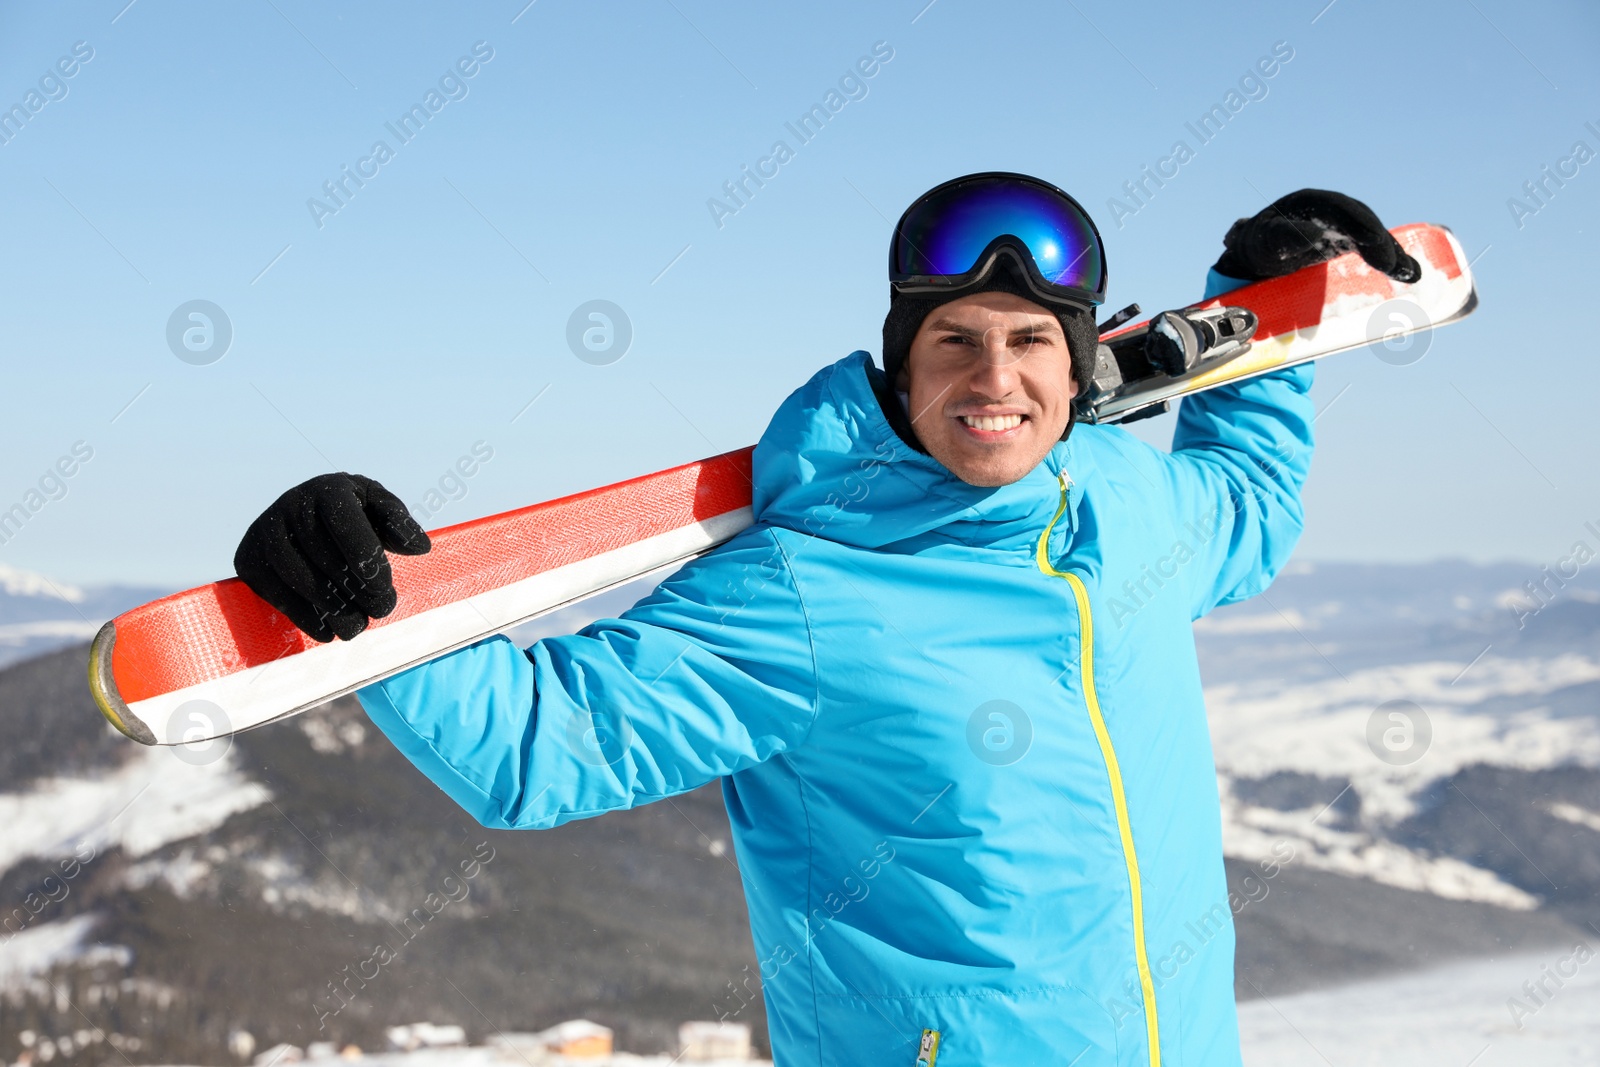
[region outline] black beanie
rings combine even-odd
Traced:
[[[890,391],[898,389],[898,376],[906,361],[914,337],[929,314],[942,305],[975,293],[996,291],[1010,293],[1045,307],[1054,313],[1063,328],[1080,392],[1087,389],[1094,373],[1098,334],[1092,310],[1082,305],[1050,301],[1033,291],[1019,274],[1016,266],[1002,255],[988,277],[969,288],[947,293],[899,294],[891,286],[891,302],[883,327],[882,362]]]

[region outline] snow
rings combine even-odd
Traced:
[[[248,858],[247,865],[262,883],[261,900],[270,907],[280,911],[299,905],[365,922],[376,921],[397,922],[407,914],[402,908],[373,897],[371,893],[363,893],[347,883],[328,879],[315,880],[281,853],[269,853]]]
[[[1361,797],[1364,815],[1385,820],[1400,820],[1414,811],[1413,794],[1427,783],[1478,762],[1534,769],[1573,761],[1600,767],[1600,718],[1552,716],[1529,700],[1526,710],[1505,716],[1472,710],[1476,704],[1497,696],[1535,697],[1562,687],[1600,680],[1600,662],[1573,653],[1553,658],[1508,659],[1489,655],[1470,666],[1461,662],[1429,661],[1380,667],[1296,685],[1274,680],[1218,685],[1206,690],[1218,766],[1230,777],[1260,777],[1282,769],[1350,778]],[[1368,720],[1381,704],[1397,700],[1415,701],[1429,719],[1433,733],[1427,750],[1412,763],[1394,766],[1379,759],[1367,743]]]
[[[163,882],[174,895],[183,900],[191,899],[198,893],[208,887],[208,880],[214,866],[198,857],[193,847],[185,847],[175,856],[167,859],[153,857],[127,867],[121,878],[121,886],[139,891],[157,882]]]
[[[1290,608],[1281,612],[1263,612],[1252,614],[1234,614],[1226,617],[1206,616],[1196,621],[1194,627],[1197,632],[1209,635],[1225,635],[1229,636],[1281,632],[1294,632],[1318,629],[1317,621],[1305,618],[1297,609]]]
[[[516,1050],[476,1046],[464,1048],[442,1049],[421,1049],[409,1052],[368,1052],[355,1062],[367,1067],[517,1067],[669,1067],[688,1063],[676,1054],[639,1055],[625,1052],[577,1058],[529,1050]],[[269,1050],[278,1054],[275,1060],[269,1060],[265,1053],[256,1056],[256,1062],[264,1067],[286,1067],[290,1064],[311,1064],[322,1063],[344,1067],[351,1061],[328,1057],[297,1059],[292,1054],[299,1051],[291,1046],[287,1051]],[[703,1067],[771,1067],[770,1061],[760,1059],[693,1061]]]
[[[1551,814],[1568,822],[1600,832],[1600,814],[1589,810],[1577,805],[1565,802],[1555,802],[1548,808]]]
[[[34,640],[41,638],[60,638],[75,640],[93,638],[105,621],[61,620],[42,620],[23,623],[0,625],[0,646],[21,647]]]
[[[124,967],[132,960],[131,952],[122,946],[93,946],[89,941],[98,916],[86,914],[61,921],[31,926],[0,943],[0,989],[8,988],[25,979],[48,972],[51,968],[64,963],[110,957]]]
[[[0,591],[8,595],[42,597],[77,603],[84,600],[85,594],[80,588],[61,582],[54,582],[42,575],[0,563]]]
[[[140,748],[128,761],[109,774],[95,779],[59,778],[43,780],[27,793],[0,794],[0,825],[7,828],[0,840],[0,872],[29,857],[53,859],[71,854],[85,844],[98,854],[119,845],[130,858],[137,858],[173,842],[211,831],[233,815],[270,801],[270,792],[238,771],[230,752],[211,763],[195,765],[183,761],[172,748]]]
[[[1507,883],[1492,872],[1450,857],[1428,857],[1375,834],[1359,831],[1342,831],[1317,824],[1318,810],[1283,812],[1241,804],[1225,793],[1223,813],[1224,849],[1227,856],[1250,861],[1268,861],[1332,872],[1409,890],[1428,892],[1445,899],[1483,902],[1514,910],[1532,910],[1540,904],[1539,898]],[[1279,848],[1284,841],[1294,847],[1294,859],[1284,862]]]
[[[1415,812],[1417,794],[1425,785],[1479,762],[1534,770],[1571,762],[1600,766],[1600,717],[1554,715],[1537,698],[1562,687],[1600,680],[1600,662],[1578,654],[1544,658],[1503,658],[1488,654],[1474,664],[1437,660],[1379,667],[1297,684],[1265,680],[1208,686],[1207,697],[1223,801],[1225,852],[1246,860],[1270,859],[1274,843],[1285,840],[1296,847],[1295,863],[1459,900],[1474,900],[1516,909],[1536,907],[1538,900],[1487,872],[1453,859],[1426,857],[1382,838],[1382,830]],[[1336,820],[1316,809],[1285,813],[1252,806],[1230,795],[1233,778],[1261,778],[1281,770],[1349,780],[1360,797],[1364,830],[1336,829],[1325,825]],[[1412,701],[1431,725],[1431,740],[1413,762],[1397,765],[1381,760],[1368,743],[1369,719],[1390,701]],[[1476,707],[1486,700],[1517,696],[1517,712],[1489,713]],[[1586,826],[1589,813],[1564,810],[1554,814]]]
[[[1600,1040],[1600,957],[1591,951],[1582,963],[1570,948],[1453,964],[1448,967],[1319,991],[1245,1002],[1238,1009],[1245,1064],[1251,1067],[1325,1067],[1329,1064],[1382,1064],[1386,1067],[1515,1067],[1526,1064],[1554,1067],[1594,1063]],[[1542,981],[1547,995],[1534,988],[1532,997],[1523,985]],[[1563,978],[1555,973],[1562,967],[1577,974]]]

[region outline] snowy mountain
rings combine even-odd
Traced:
[[[261,1047],[327,1041],[382,1048],[385,1027],[422,1020],[463,1026],[473,1040],[584,1016],[615,1028],[619,1047],[649,1053],[672,1047],[679,1022],[724,1014],[763,1027],[742,894],[720,795],[713,787],[664,803],[538,834],[481,830],[403,760],[348,699],[201,755],[139,748],[102,727],[84,688],[82,644],[11,664],[0,677],[0,892],[0,1058],[16,1060],[21,1030],[68,1039],[72,1062],[238,1064],[228,1034],[247,1029]],[[1241,999],[1295,1004],[1338,982],[1395,975],[1462,959],[1527,961],[1600,935],[1600,595],[1572,580],[1530,612],[1528,568],[1444,563],[1418,567],[1300,566],[1259,599],[1218,611],[1198,627],[1223,803]],[[630,586],[522,628],[518,639],[571,630],[642,595]],[[36,597],[41,621],[100,603],[92,590],[37,592],[19,577],[0,607]],[[1273,1049],[1272,1015],[1246,1005],[1247,1028]]]
[[[116,585],[81,587],[57,581],[36,573],[0,564],[0,666],[91,638],[106,620],[128,609],[171,591],[157,588]]]
[[[348,699],[282,726],[242,735],[220,758],[188,764],[174,750],[140,748],[103,727],[84,690],[82,646],[19,663],[0,673],[0,723],[23,744],[0,749],[0,820],[4,820],[0,920],[21,920],[0,935],[0,1055],[14,1061],[22,1029],[53,1037],[86,1029],[142,1043],[134,1062],[234,1063],[226,1038],[237,1027],[253,1033],[259,1047],[327,1041],[382,1049],[387,1026],[424,1020],[464,1025],[478,1042],[495,1029],[525,1031],[583,1015],[614,1027],[621,1047],[654,1051],[674,1044],[679,1022],[715,1016],[713,1002],[754,963],[719,793],[710,790],[641,810],[541,834],[484,832],[407,764]],[[759,1009],[747,1009],[739,1021],[759,1022]]]
[[[1224,807],[1224,846],[1237,875],[1252,870],[1268,892],[1256,914],[1240,913],[1239,990],[1242,996],[1308,988],[1336,980],[1524,946],[1566,943],[1600,934],[1600,599],[1595,581],[1553,584],[1536,568],[1441,563],[1423,566],[1297,566],[1262,596],[1218,611],[1196,626]],[[1260,866],[1292,854],[1273,881],[1261,880]]]

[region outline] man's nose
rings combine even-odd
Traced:
[[[972,376],[971,385],[974,390],[992,397],[1004,396],[1012,392],[1019,378],[1019,354],[1009,346],[1004,331],[990,330],[984,336],[981,348],[982,360]]]

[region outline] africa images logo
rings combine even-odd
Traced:
[[[478,41],[472,47],[470,55],[463,55],[437,79],[436,85],[428,88],[420,102],[415,102],[395,120],[383,125],[395,142],[392,147],[386,139],[374,141],[367,154],[356,160],[354,171],[349,164],[344,164],[335,178],[325,181],[322,188],[325,199],[313,195],[305,203],[318,230],[324,228],[326,219],[339,213],[369,181],[377,177],[382,167],[396,158],[398,148],[408,144],[421,133],[427,123],[450,103],[464,100],[470,92],[469,83],[496,54],[487,41]]]

